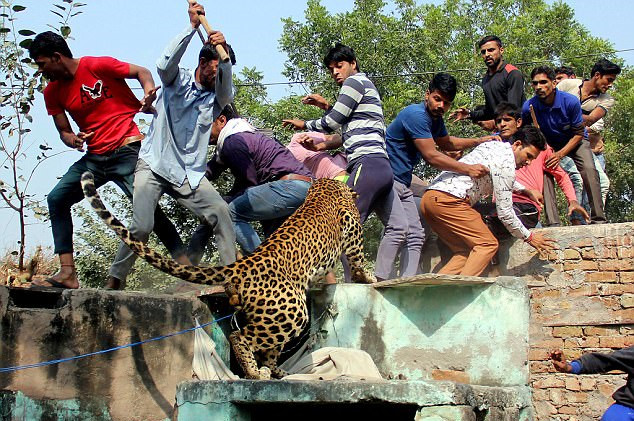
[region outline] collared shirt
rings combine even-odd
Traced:
[[[485,105],[472,110],[471,117],[473,121],[491,120],[495,118],[495,109],[500,102],[508,102],[515,105],[520,108],[525,101],[524,86],[524,80],[521,72],[514,66],[503,61],[500,67],[492,76],[487,72],[484,76],[481,84],[484,92],[485,100]]]
[[[581,103],[581,107],[583,115],[588,115],[599,106],[607,113],[612,108],[615,102],[612,96],[607,93],[600,93],[598,94],[592,94],[585,98]],[[567,92],[576,96],[581,101],[582,94],[581,89],[583,85],[588,80],[576,79],[565,79],[558,83],[557,87],[560,91]],[[603,117],[588,128],[592,131],[598,133],[602,131],[604,127]]]
[[[195,71],[180,68],[179,63],[195,31],[194,27],[189,26],[169,44],[157,62],[157,68],[162,84],[156,104],[157,113],[152,122],[146,139],[141,147],[139,158],[144,160],[154,172],[175,185],[181,186],[187,179],[191,188],[196,190],[206,170],[207,153],[215,106],[219,111],[233,100],[232,69],[230,62],[219,62],[214,91],[206,90],[195,81]]]
[[[548,146],[546,150],[541,152],[530,164],[521,168],[516,171],[516,181],[529,189],[543,192],[544,178],[544,173],[546,172],[554,176],[555,180],[564,193],[569,203],[577,200],[575,191],[572,183],[566,171],[559,165],[554,168],[548,168],[545,163],[553,153],[552,148]],[[534,205],[540,212],[542,208],[540,203],[534,201],[524,194],[517,193],[513,193],[513,202],[528,203]]]
[[[531,122],[530,105],[533,106],[539,127],[542,132],[545,136],[548,143],[556,152],[567,144],[574,135],[582,134],[586,137],[583,121],[580,102],[578,98],[571,94],[554,89],[555,97],[552,105],[546,105],[535,96],[525,102],[522,109],[522,119],[526,122]]]
[[[511,234],[518,238],[526,239],[530,236],[530,232],[522,223],[513,210],[512,191],[525,188],[515,181],[516,166],[514,155],[511,144],[504,142],[487,142],[477,146],[472,152],[464,156],[460,161],[467,164],[481,164],[489,168],[489,174],[476,179],[450,171],[444,171],[432,181],[428,189],[443,191],[459,198],[468,199],[471,205],[484,198],[494,195],[497,212],[500,220]]]
[[[425,103],[411,104],[404,108],[387,128],[386,135],[386,145],[391,166],[396,180],[409,187],[411,183],[413,169],[422,160],[422,155],[414,143],[413,139],[424,139],[444,137],[448,134],[442,117],[434,118],[427,112]]]
[[[343,144],[349,163],[364,155],[373,154],[379,154],[387,157],[385,146],[385,126],[381,100],[377,89],[364,73],[359,72],[345,79],[336,102],[330,110],[320,120],[305,121],[307,131],[332,132],[341,128]]]

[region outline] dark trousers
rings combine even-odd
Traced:
[[[363,224],[374,208],[380,206],[387,200],[393,186],[393,172],[391,166],[387,157],[379,154],[371,154],[359,158],[353,161],[348,167],[349,176],[347,184],[358,196],[356,203]]]
[[[130,200],[132,199],[134,179],[134,174],[141,142],[134,142],[121,147],[110,153],[101,155],[87,153],[79,160],[73,164],[49,194],[47,199],[56,254],[73,253],[73,226],[71,212],[71,206],[81,201],[84,197],[80,182],[81,176],[87,170],[94,174],[96,188],[100,187],[110,181],[114,182]],[[185,248],[175,227],[158,206],[155,211],[155,232],[161,241],[174,257],[185,254]]]
[[[599,176],[595,166],[591,148],[588,141],[585,139],[567,155],[573,160],[582,178],[584,190],[587,194],[590,206],[592,223],[605,223],[606,221],[601,193]],[[552,226],[560,225],[560,221],[558,216],[554,184],[554,178],[545,176],[544,179],[544,209],[547,225]]]

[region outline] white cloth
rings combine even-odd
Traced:
[[[343,379],[379,381],[383,379],[372,359],[368,353],[364,351],[355,349],[331,347],[322,348],[302,357],[296,361],[290,359],[279,367],[290,373],[283,380],[343,380]]]
[[[192,365],[193,372],[195,377],[200,380],[234,380],[238,379],[223,362],[217,353],[215,343],[203,329],[200,328],[195,330],[194,345],[194,355]],[[200,326],[198,319],[196,319],[196,325]]]
[[[222,130],[220,131],[215,152],[216,160],[218,163],[222,164],[220,157],[221,151],[223,147],[225,139],[230,136],[237,133],[245,132],[254,133],[256,130],[247,120],[239,118],[235,118],[228,121]]]

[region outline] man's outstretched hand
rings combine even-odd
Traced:
[[[572,373],[572,368],[571,364],[567,362],[561,350],[557,349],[550,353],[550,359],[552,360],[554,368],[559,372],[568,373]]]

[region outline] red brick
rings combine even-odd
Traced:
[[[583,296],[594,296],[599,294],[599,285],[593,283],[591,284],[585,284],[578,288],[570,289],[565,295],[576,297]]]
[[[560,388],[564,388],[565,384],[564,380],[561,375],[552,375],[543,378],[532,383],[532,387],[538,389]]]
[[[586,403],[588,400],[588,394],[585,392],[571,392],[569,391],[565,393],[566,403],[574,402],[575,403]]]
[[[545,401],[550,399],[549,393],[548,390],[544,389],[534,389],[532,392],[532,396],[534,401]]]
[[[634,294],[623,294],[620,299],[620,302],[623,308],[630,308],[634,307]]]
[[[634,272],[623,272],[621,273],[620,274],[620,278],[621,282],[625,283],[634,282]]]
[[[565,249],[564,252],[564,259],[567,260],[577,260],[581,259],[581,255],[579,251],[572,249]]]
[[[630,258],[634,257],[634,248],[630,247],[620,246],[615,250],[617,250],[617,254],[618,258]]]
[[[603,247],[599,249],[597,248],[591,248],[582,250],[581,253],[582,258],[588,260],[600,258],[606,259],[610,259],[617,258],[617,253],[616,249],[609,247]]]
[[[598,261],[598,266],[601,271],[630,271],[634,269],[634,259],[620,259],[618,260],[602,260]]]
[[[549,349],[539,348],[533,348],[529,350],[529,354],[528,356],[529,360],[534,361],[545,361],[550,359],[550,351]]]
[[[621,295],[627,293],[634,294],[634,283],[628,284],[598,284],[599,295]]]
[[[592,239],[590,238],[584,238],[579,240],[569,245],[572,247],[580,247],[578,248],[585,247],[591,247],[594,245]]]
[[[531,347],[539,348],[556,349],[564,347],[564,340],[560,338],[550,338],[548,339],[544,339],[531,343]]]
[[[579,410],[579,408],[574,406],[565,405],[560,407],[557,410],[559,414],[570,415],[574,415],[578,414]]]
[[[599,337],[593,336],[588,337],[580,338],[565,339],[564,348],[568,349],[573,348],[595,348],[600,346],[600,342]]]
[[[580,383],[578,378],[570,376],[566,376],[565,383],[565,387],[567,390],[574,391],[580,391],[581,389]]]
[[[555,337],[561,337],[565,338],[576,337],[580,337],[583,335],[583,331],[581,327],[573,326],[565,326],[561,327],[554,327],[552,335]]]
[[[530,373],[548,373],[553,371],[555,370],[551,368],[552,364],[546,362],[540,361],[530,362],[530,363]]]
[[[531,297],[533,300],[537,300],[545,298],[560,298],[562,293],[560,289],[540,289],[538,290],[532,290],[531,293]]]
[[[601,326],[590,326],[584,328],[583,331],[586,336],[611,336],[619,334],[619,326],[606,326],[608,327]]]
[[[618,282],[619,278],[618,274],[614,272],[605,272],[590,272],[585,274],[585,280],[588,282],[596,282],[613,283]]]
[[[584,260],[580,261],[568,261],[564,262],[563,267],[564,265],[564,271],[576,270],[589,271],[596,271],[599,267],[595,261],[589,261]],[[611,269],[601,269],[604,270],[613,270]]]
[[[581,390],[586,391],[591,391],[595,390],[596,386],[596,382],[597,383],[595,379],[589,378],[586,376],[580,376],[580,386]]]
[[[619,348],[617,349],[623,348],[629,346],[632,339],[622,336],[612,336],[608,337],[600,337],[600,346],[606,348]]]

